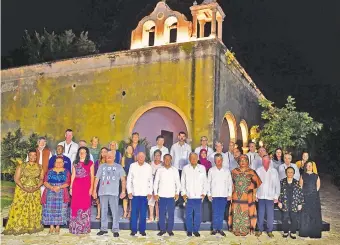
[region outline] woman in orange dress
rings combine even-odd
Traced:
[[[239,236],[245,236],[250,233],[254,233],[256,225],[257,219],[256,204],[255,206],[257,188],[263,183],[255,171],[249,168],[249,160],[247,155],[241,155],[239,158],[239,167],[232,170],[231,175],[232,173],[233,186],[232,201],[230,210],[228,223],[229,225],[229,229],[234,235]]]

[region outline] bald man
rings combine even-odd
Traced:
[[[139,152],[137,155],[137,162],[132,163],[129,170],[127,181],[127,185],[128,197],[132,200],[131,215],[131,236],[135,236],[137,233],[137,222],[139,217],[139,227],[138,229],[141,236],[146,236],[145,229],[146,231],[146,216],[148,204],[148,200],[151,198],[153,190],[153,183],[152,170],[151,165],[145,162],[145,157],[146,157],[144,152]]]

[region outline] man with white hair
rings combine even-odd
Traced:
[[[199,155],[201,150],[204,149],[207,151],[207,156],[208,156],[213,153],[213,149],[208,146],[208,138],[206,136],[202,136],[200,140],[201,144],[200,146],[195,149],[195,153],[198,155]]]
[[[287,153],[284,156],[284,164],[281,164],[279,167],[279,171],[278,169],[279,175],[279,179],[281,180],[285,178],[286,178],[286,170],[289,166],[290,167],[294,168],[295,172],[294,177],[292,177],[298,181],[300,180],[300,175],[299,170],[296,164],[292,163],[291,164],[292,158],[291,154]]]
[[[135,236],[137,232],[137,222],[139,217],[139,227],[138,229],[141,236],[146,236],[146,216],[148,204],[153,192],[153,183],[152,170],[151,165],[145,162],[145,157],[146,157],[144,152],[139,152],[137,155],[137,162],[131,163],[129,171],[127,181],[127,188],[128,196],[131,201],[131,226],[131,236]]]
[[[213,167],[215,163],[214,158],[214,156],[218,153],[222,155],[223,159],[223,167],[230,169],[229,168],[229,160],[226,154],[222,152],[223,148],[223,143],[218,141],[216,141],[215,144],[215,152],[211,154],[208,157],[208,159],[212,164]]]
[[[248,146],[249,146],[249,151],[246,155],[248,156],[249,162],[249,167],[254,170],[256,171],[256,169],[262,166],[262,160],[258,153],[256,151],[256,144],[254,142],[250,142]],[[262,147],[261,149],[260,147],[259,151],[261,150],[262,153]]]

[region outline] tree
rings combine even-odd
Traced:
[[[45,28],[42,34],[36,32],[32,35],[26,30],[23,39],[23,50],[28,58],[28,63],[32,64],[57,60],[87,55],[97,53],[98,51],[95,43],[88,39],[88,32],[81,32],[78,38],[71,30],[67,30],[61,34],[56,34],[53,32],[49,33]]]
[[[264,143],[268,151],[270,152],[274,151],[277,147],[281,147],[284,150],[301,149],[306,146],[307,136],[312,135],[317,135],[322,128],[322,124],[316,121],[306,112],[300,112],[296,111],[295,100],[293,97],[289,96],[284,107],[278,108],[273,105],[274,103],[266,99],[260,99],[259,103],[263,110],[260,116],[266,121],[260,132],[260,138]]]

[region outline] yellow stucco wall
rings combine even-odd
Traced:
[[[30,84],[25,83],[28,78],[23,76],[13,80],[15,87],[2,93],[2,136],[9,130],[13,130],[20,125],[26,134],[34,131],[42,135],[46,134],[55,141],[62,140],[65,128],[73,128],[76,140],[83,139],[89,140],[93,136],[98,136],[103,145],[112,140],[120,140],[128,138],[127,131],[128,123],[135,111],[142,106],[153,101],[166,101],[178,107],[185,115],[191,128],[192,142],[193,146],[199,145],[199,136],[206,135],[212,140],[213,122],[213,92],[214,86],[213,77],[214,63],[213,56],[190,59],[171,60],[115,67],[115,66],[69,73],[47,74],[29,78]],[[6,84],[10,71],[2,72],[3,79],[2,86]],[[60,61],[58,66],[71,66],[69,61]],[[89,58],[88,62],[96,62],[96,58]],[[26,68],[21,68],[23,73]],[[111,116],[115,115],[114,121]],[[124,90],[126,95],[122,96]],[[72,88],[73,83],[76,87]]]

